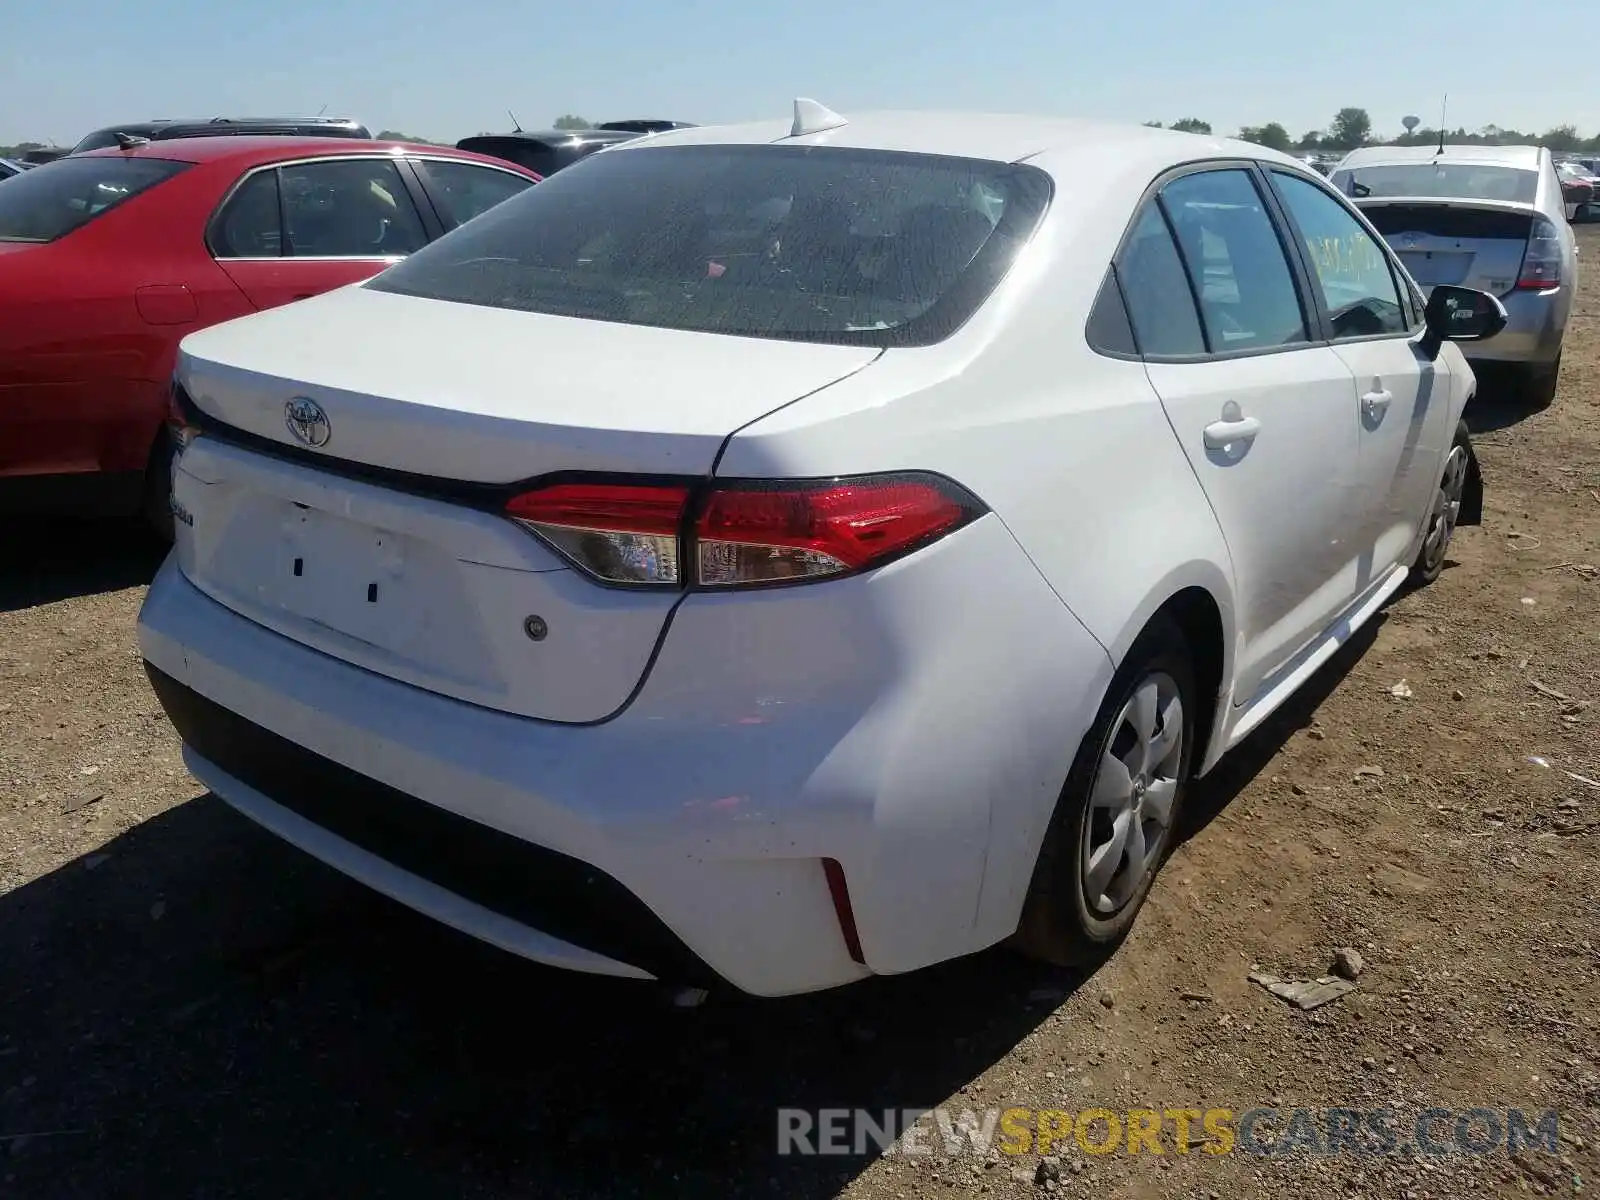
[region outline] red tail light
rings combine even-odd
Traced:
[[[875,568],[958,529],[986,511],[975,498],[941,476],[910,473],[817,481],[743,481],[691,491],[687,486],[565,482],[522,494],[509,502],[505,512],[595,579],[614,584],[673,587],[691,583],[712,589],[831,578]]]
[[[1515,290],[1545,290],[1562,286],[1562,254],[1558,231],[1553,223],[1542,217],[1535,217],[1530,232],[1524,257]]]

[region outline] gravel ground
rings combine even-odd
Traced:
[[[1555,407],[1530,416],[1490,380],[1471,414],[1489,487],[1484,526],[1459,536],[1452,566],[1432,589],[1400,599],[1193,797],[1191,834],[1171,859],[1127,945],[1090,977],[1045,974],[999,953],[818,997],[674,1009],[652,990],[552,973],[473,944],[361,890],[239,819],[192,781],[140,668],[131,627],[159,552],[119,527],[49,526],[0,541],[0,1196],[733,1196],[1374,1196],[1571,1195],[1600,1181],[1600,789],[1567,773],[1600,781],[1600,453],[1600,273],[1584,282]],[[1442,1158],[1214,1154],[999,1155],[778,1158],[776,1108],[1247,1108],[1560,1109],[1559,1151]],[[1321,974],[1342,945],[1366,960],[1356,991],[1311,1013],[1291,1008],[1246,979],[1252,967],[1295,979]],[[1584,258],[1600,258],[1600,231],[1583,230]]]

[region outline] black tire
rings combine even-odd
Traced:
[[[1160,616],[1139,635],[1115,675],[1100,710],[1075,759],[1044,838],[1017,931],[1008,944],[1030,957],[1060,966],[1083,964],[1110,952],[1128,932],[1172,846],[1180,824],[1194,743],[1194,716],[1197,706],[1192,649],[1176,623]],[[1090,799],[1102,759],[1111,743],[1119,716],[1142,683],[1159,673],[1173,680],[1182,703],[1183,724],[1176,788],[1163,840],[1141,881],[1114,914],[1093,912],[1084,890],[1081,862],[1085,824],[1090,818]]]
[[[1475,466],[1469,428],[1463,419],[1458,424],[1426,522],[1422,544],[1410,569],[1408,585],[1413,588],[1420,588],[1432,583],[1442,573],[1459,519],[1465,488],[1469,486]],[[1457,485],[1451,482],[1451,461],[1458,450],[1462,453],[1461,477]],[[1444,495],[1444,504],[1455,503],[1453,515],[1441,509],[1441,494],[1453,486],[1458,488],[1453,496]],[[1435,539],[1435,528],[1442,521],[1445,525],[1442,538]]]
[[[1555,399],[1559,381],[1561,357],[1559,352],[1554,362],[1546,366],[1528,368],[1521,382],[1521,391],[1527,407],[1532,411],[1541,411],[1549,407]]]
[[[158,435],[147,465],[141,514],[145,524],[164,544],[171,544],[175,537],[175,522],[171,507],[171,485],[175,447],[169,434],[164,429]]]

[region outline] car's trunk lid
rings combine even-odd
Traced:
[[[1385,197],[1381,199],[1357,199],[1357,205],[1387,241],[1425,292],[1440,284],[1461,285],[1503,296],[1515,287],[1537,212],[1530,206],[1507,201]]]
[[[190,580],[221,603],[304,644],[374,671],[462,700],[529,717],[576,722],[601,720],[624,704],[642,677],[679,591],[606,589],[498,511],[525,481],[568,471],[695,476],[709,474],[724,439],[741,426],[867,365],[879,351],[638,328],[372,293],[358,287],[213,328],[185,340],[178,379],[209,431],[181,455],[174,486],[180,562]],[[286,407],[297,398],[311,400],[327,418],[312,447],[294,434]]]

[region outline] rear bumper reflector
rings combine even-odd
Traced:
[[[833,904],[849,956],[856,963],[865,965],[865,960],[842,866],[836,859],[824,858],[822,862]]]

